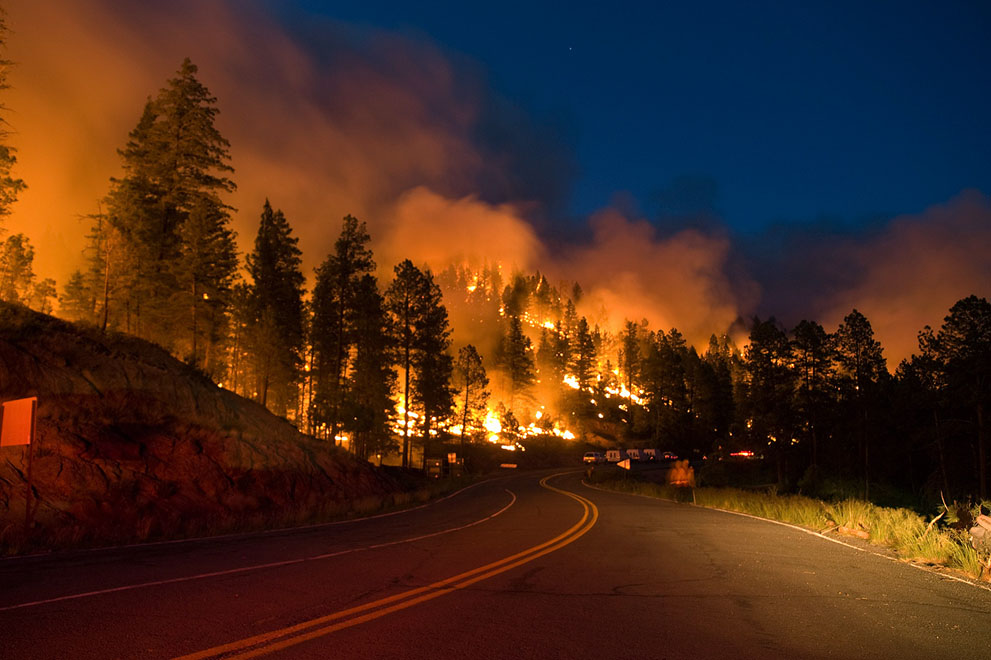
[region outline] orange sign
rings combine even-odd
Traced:
[[[30,445],[34,437],[36,407],[37,403],[37,396],[28,398],[2,402],[2,425],[0,425],[0,446]]]

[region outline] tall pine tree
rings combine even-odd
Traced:
[[[247,257],[247,269],[251,279],[248,302],[250,319],[248,330],[258,400],[283,417],[295,401],[304,348],[303,305],[304,276],[301,271],[301,252],[287,220],[281,210],[274,210],[266,198],[253,251]]]
[[[364,276],[373,272],[375,266],[369,245],[370,239],[364,223],[349,215],[343,219],[341,234],[335,243],[334,250],[317,270],[313,298],[313,310],[311,334],[315,388],[311,411],[314,421],[328,432],[330,438],[336,439],[341,424],[341,408],[346,396],[347,379],[352,350],[361,339],[356,327],[359,287]]]
[[[466,437],[470,437],[482,427],[486,413],[489,394],[487,388],[489,381],[481,357],[473,345],[469,344],[459,350],[455,373],[456,377],[455,384],[457,390],[459,421],[461,428],[460,441],[463,449]]]
[[[177,341],[188,348],[187,359],[192,365],[201,367],[216,379],[224,375],[224,353],[218,348],[226,335],[231,298],[238,262],[234,234],[228,227],[228,218],[224,210],[200,197],[196,200],[190,212],[179,227],[179,256],[172,264],[177,290],[174,296],[178,309],[186,311],[189,321],[184,334],[189,337],[187,345],[181,334]]]
[[[403,412],[403,465],[409,467],[413,411],[420,420],[420,435],[424,442],[429,441],[434,424],[448,418],[454,401],[450,381],[454,361],[447,353],[450,343],[450,329],[440,290],[429,271],[422,271],[406,260],[395,267],[395,278],[386,292],[386,306],[390,314],[396,351],[396,362],[402,376],[400,388]]]
[[[395,385],[395,374],[392,369],[392,339],[389,332],[389,323],[382,296],[379,291],[376,279],[371,274],[364,274],[358,283],[355,298],[355,329],[358,339],[354,352],[354,364],[349,373],[344,404],[344,428],[351,433],[353,451],[359,458],[368,458],[372,453],[380,454],[393,450],[389,424],[393,404],[391,396]]]
[[[858,453],[861,458],[862,474],[864,485],[863,498],[870,499],[870,442],[872,418],[871,409],[877,398],[879,385],[887,375],[886,364],[881,345],[875,338],[870,321],[855,308],[844,319],[834,336],[840,388],[848,419],[854,422],[858,445]]]
[[[229,143],[213,125],[217,114],[216,99],[197,78],[197,68],[187,57],[176,74],[154,98],[147,101],[140,119],[120,153],[124,176],[111,179],[111,188],[106,199],[106,219],[122,236],[122,244],[116,255],[134,264],[127,297],[114,303],[126,306],[132,332],[178,350],[183,337],[192,336],[182,319],[192,318],[186,308],[190,303],[183,293],[187,285],[200,275],[180,268],[180,263],[189,268],[197,263],[188,257],[200,249],[187,244],[189,240],[201,237],[202,228],[183,227],[195,209],[198,214],[197,223],[213,223],[231,244],[218,252],[224,256],[232,249],[233,241],[228,229],[230,207],[222,201],[221,194],[233,192],[235,185],[227,176],[233,171],[229,163]],[[102,262],[94,269],[102,272]]]
[[[2,227],[4,219],[9,215],[19,193],[26,187],[22,179],[16,178],[13,174],[13,169],[16,163],[16,149],[7,144],[7,139],[10,134],[6,120],[2,116],[2,112],[6,110],[5,106],[0,103],[0,234],[2,234]],[[0,8],[0,53],[5,53],[9,29],[6,22],[6,14]],[[0,91],[8,90],[7,73],[12,64],[9,60],[0,56]]]

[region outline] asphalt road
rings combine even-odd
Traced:
[[[516,474],[480,484],[440,502],[390,516],[267,535],[159,545],[0,561],[0,658],[409,658],[991,658],[991,592],[774,523],[726,513],[591,489],[574,472],[544,479],[548,474]]]

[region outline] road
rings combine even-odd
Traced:
[[[393,515],[293,531],[0,561],[0,658],[431,658],[888,658],[991,657],[991,592],[785,526],[738,515],[592,489],[582,484],[580,471],[563,474],[515,474],[476,485],[445,500]]]

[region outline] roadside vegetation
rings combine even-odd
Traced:
[[[796,525],[828,535],[856,537],[892,551],[902,560],[940,566],[959,571],[975,579],[991,581],[991,552],[977,552],[971,545],[968,530],[979,511],[979,507],[958,506],[947,507],[928,518],[910,509],[882,507],[862,500],[848,498],[831,502],[796,494],[777,494],[773,488],[761,491],[724,487],[707,487],[691,488],[653,482],[633,474],[593,469],[586,479],[599,488],[738,512]]]

